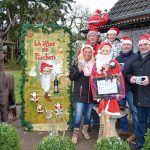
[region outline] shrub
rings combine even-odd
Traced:
[[[0,149],[3,150],[20,150],[20,140],[19,136],[15,127],[9,124],[0,124]]]
[[[95,145],[95,150],[130,150],[130,148],[128,144],[119,138],[117,137],[112,137],[108,138],[102,138],[100,142]]]
[[[67,137],[56,136],[52,137],[48,136],[49,137],[46,137],[41,141],[37,147],[37,149],[35,150],[75,150],[76,148],[75,149],[75,144],[73,144],[71,140]]]
[[[149,128],[145,136],[145,143],[143,147],[143,150],[149,150],[150,148],[150,130]]]

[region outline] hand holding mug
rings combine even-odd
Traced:
[[[142,80],[140,84],[140,85],[147,86],[149,84],[149,80],[148,76],[142,76]]]

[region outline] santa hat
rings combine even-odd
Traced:
[[[98,36],[100,33],[99,34],[98,29],[92,29],[88,31],[87,37],[90,35],[94,35]]]
[[[94,54],[94,52],[93,47],[91,45],[87,44],[83,46],[81,50],[83,52],[84,49],[86,48],[90,48]]]
[[[119,40],[123,43],[121,44],[131,44],[132,46],[132,41],[130,37],[126,36],[121,37],[121,40]]]
[[[105,46],[109,46],[111,50],[112,47],[110,43],[108,42],[102,42],[98,47],[98,53],[102,51],[100,50]]]
[[[88,23],[87,21],[88,25],[88,28],[89,30],[93,29],[97,29],[101,26],[107,24],[109,19],[108,18],[108,14],[107,13],[103,13],[102,15],[101,10],[97,9],[88,19]]]
[[[118,28],[110,28],[107,33],[108,34],[114,33],[118,35],[120,31]]]
[[[140,37],[138,45],[143,44],[141,43],[145,43],[150,44],[150,35],[148,34],[144,34],[141,36]]]
[[[47,68],[52,69],[53,67],[53,66],[47,63],[43,62],[41,63],[40,72],[42,73],[44,68]]]

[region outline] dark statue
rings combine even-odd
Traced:
[[[17,116],[16,118],[16,108],[15,104],[14,87],[14,80],[13,75],[12,75],[9,73],[5,73],[4,68],[4,61],[3,46],[4,40],[7,35],[7,34],[9,30],[12,25],[12,22],[10,18],[10,24],[6,30],[7,31],[2,32],[1,30],[0,33],[0,105],[1,121],[4,122],[8,122],[8,108],[10,107],[11,110],[13,115],[13,119],[11,120],[16,120]]]

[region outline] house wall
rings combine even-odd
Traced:
[[[149,27],[140,29],[130,30],[122,30],[119,35],[120,37],[126,35],[131,37],[133,41],[133,49],[136,53],[138,50],[138,44],[139,36],[140,36],[145,33],[146,33],[150,34],[150,25]]]

